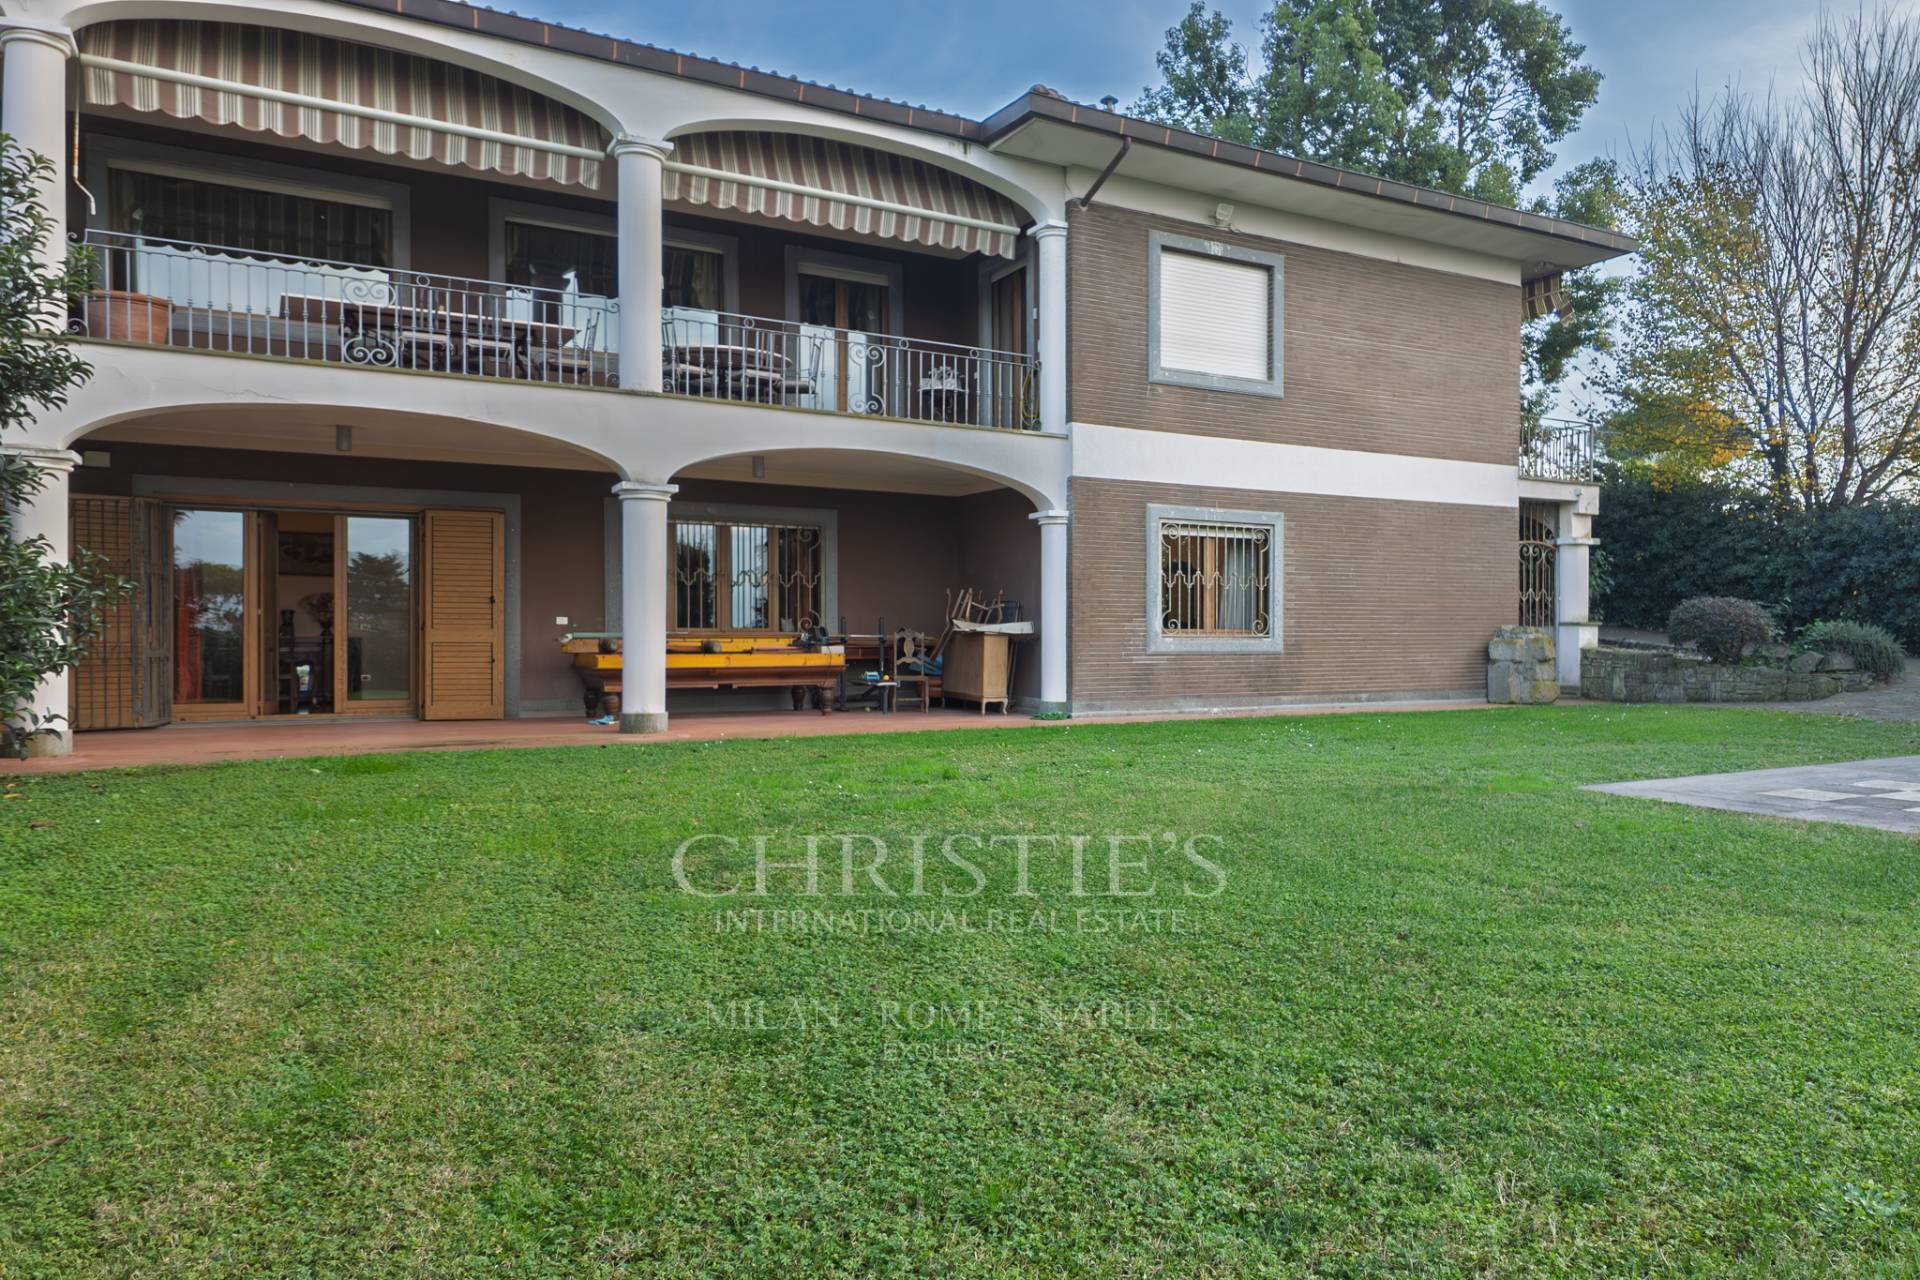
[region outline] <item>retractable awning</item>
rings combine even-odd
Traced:
[[[1522,308],[1522,318],[1524,322],[1530,322],[1549,314],[1564,314],[1570,304],[1565,292],[1563,274],[1555,273],[1523,281]]]
[[[679,137],[665,166],[664,197],[668,202],[745,212],[775,220],[853,232],[942,249],[1015,257],[1024,214],[1011,200],[973,180],[920,161],[837,141],[791,134],[727,130]]]
[[[598,124],[577,110],[511,83],[457,65],[336,39],[254,25],[170,20],[128,20],[95,24],[78,33],[86,105],[115,106],[343,147],[586,188],[597,188],[609,138]]]

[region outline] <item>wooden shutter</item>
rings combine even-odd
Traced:
[[[102,629],[86,656],[72,671],[69,722],[74,732],[134,727],[136,663],[133,600],[123,593],[102,610]],[[71,501],[71,533],[74,550],[92,553],[101,572],[128,579],[135,577],[130,498],[76,495]]]
[[[1273,272],[1270,267],[1163,248],[1160,260],[1159,331],[1161,368],[1264,381],[1272,377],[1272,348]]]
[[[504,519],[498,511],[430,510],[424,514],[422,719],[501,719],[504,711]]]
[[[104,629],[72,676],[70,722],[75,732],[157,726],[170,721],[173,671],[170,619],[170,531],[165,508],[147,500],[85,495],[72,498],[71,516],[73,545],[101,557],[104,571],[129,580],[133,589],[110,604],[103,615]]]
[[[133,627],[135,635],[134,668],[134,722],[136,727],[155,727],[170,722],[174,674],[172,615],[172,562],[171,517],[168,509],[159,502],[134,498],[131,505],[131,531],[134,553]]]

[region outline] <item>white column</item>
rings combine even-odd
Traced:
[[[1069,633],[1068,594],[1068,511],[1043,509],[1028,516],[1040,527],[1040,591],[1039,628],[1040,662],[1040,698],[1042,711],[1059,712],[1068,710],[1068,651]]]
[[[1035,238],[1037,253],[1037,316],[1041,428],[1047,432],[1066,432],[1068,408],[1067,299],[1067,225],[1049,221],[1032,227],[1028,233]]]
[[[6,446],[1,452],[26,458],[41,469],[44,483],[25,505],[14,512],[10,527],[13,539],[22,542],[38,536],[47,540],[50,558],[63,563],[70,562],[69,475],[81,458],[69,450],[24,446]],[[30,700],[30,709],[43,720],[58,716],[51,731],[37,736],[29,741],[29,753],[38,756],[65,755],[71,752],[72,737],[67,718],[70,712],[70,672],[64,669],[43,679]]]
[[[1592,514],[1579,511],[1577,502],[1560,503],[1555,556],[1556,636],[1557,674],[1562,687],[1578,689],[1581,676],[1581,649],[1598,645],[1598,626],[1591,623],[1590,579],[1591,549],[1599,543],[1591,534]]]
[[[662,733],[667,726],[665,673],[668,585],[667,507],[676,485],[622,482],[612,490],[622,503],[622,685],[620,731],[626,733]]]
[[[0,16],[0,131],[9,134],[17,145],[48,160],[53,167],[42,184],[41,202],[52,221],[43,253],[45,267],[57,271],[67,252],[66,201],[67,162],[66,113],[66,72],[68,58],[77,52],[71,33],[65,28],[14,23]]]
[[[618,285],[620,296],[620,380],[624,388],[655,392],[663,390],[661,307],[663,283],[662,165],[673,144],[623,135],[614,141],[610,149],[617,161]]]

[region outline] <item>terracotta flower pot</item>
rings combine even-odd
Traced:
[[[149,345],[168,345],[170,341],[172,302],[158,296],[117,290],[93,290],[85,296],[85,331],[87,336],[120,342]]]

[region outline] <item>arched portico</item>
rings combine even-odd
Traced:
[[[652,732],[666,726],[668,686],[664,671],[668,636],[817,621],[833,633],[888,634],[902,627],[938,635],[960,590],[1016,603],[1010,619],[1034,627],[1038,635],[1024,646],[1025,675],[1015,693],[1047,709],[1064,709],[1067,699],[1066,512],[1054,502],[1059,483],[1035,464],[931,456],[896,439],[881,447],[806,447],[803,441],[762,435],[751,452],[719,453],[711,439],[670,463],[657,454],[637,470],[648,478],[615,486],[621,509],[621,609],[626,673],[622,725],[627,731]],[[805,580],[797,597],[793,583],[768,587],[741,575],[736,559],[746,553],[762,565],[781,563]],[[759,623],[743,621],[741,600],[728,601],[740,589],[765,605]],[[810,569],[793,569],[783,538],[805,554]],[[734,583],[724,590],[702,585],[713,581]]]
[[[197,414],[255,418],[264,430],[285,419],[382,423],[404,440],[410,425],[442,434],[478,428],[496,434],[503,455],[544,442],[571,452],[584,467],[597,461],[622,478],[630,478],[622,457],[631,456],[636,398],[591,391],[449,377],[424,378],[403,372],[282,363],[270,365],[271,380],[258,375],[258,365],[162,348],[113,348],[112,359],[96,361],[95,376],[72,393],[65,406],[35,422],[28,443],[64,449],[124,422],[156,418],[181,421]],[[451,456],[439,446],[458,448],[460,441],[436,439],[421,442],[430,451],[410,456]],[[478,452],[465,460],[514,464],[509,457],[489,458]],[[243,437],[225,441],[223,447],[247,447]]]

